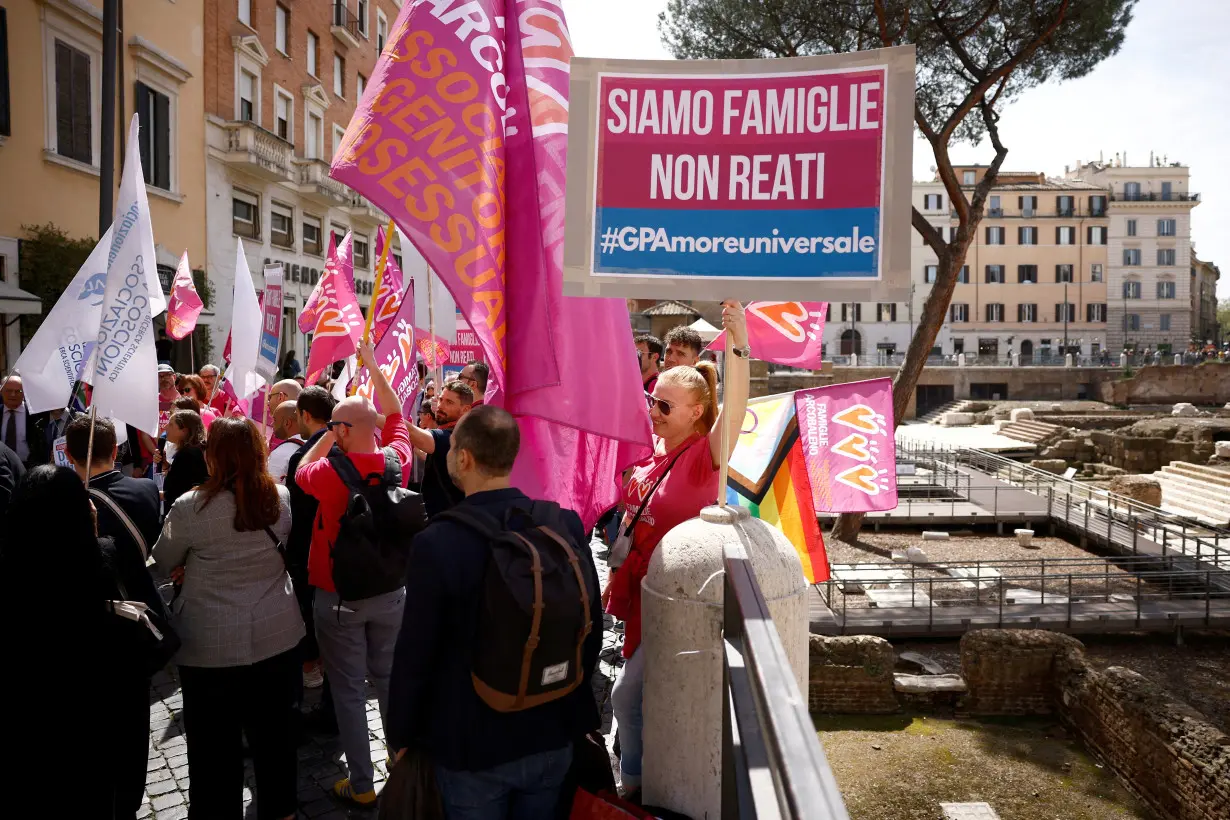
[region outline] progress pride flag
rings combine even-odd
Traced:
[[[816,512],[864,512],[896,509],[897,503],[896,469],[891,378],[871,380],[797,391],[795,395],[796,415]]]
[[[446,2],[405,3],[332,166],[332,176],[362,193],[394,219],[444,283],[485,348],[495,384],[509,394],[556,384],[561,380],[552,340],[562,293],[562,269],[548,264],[550,254],[562,254],[563,231],[564,151],[566,137],[567,62],[572,54],[561,15],[539,0],[523,0],[515,5],[501,0],[475,0],[458,9]],[[522,49],[540,52],[528,67]],[[539,139],[552,143],[554,152],[539,151]],[[539,168],[544,155],[554,162]],[[542,217],[548,210],[556,224]]]

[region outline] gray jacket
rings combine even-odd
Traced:
[[[182,495],[172,507],[152,554],[161,572],[166,573],[181,565],[185,568],[182,592],[172,607],[173,623],[183,642],[174,660],[179,665],[202,667],[224,667],[250,665],[294,648],[306,633],[292,585],[283,560],[267,531],[237,532],[233,525],[236,508],[233,493],[222,492],[200,510],[201,493],[195,490]],[[288,490],[278,485],[281,514],[272,531],[283,543],[289,534],[291,519]]]

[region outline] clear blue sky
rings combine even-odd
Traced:
[[[1061,175],[1065,165],[1125,151],[1131,164],[1147,164],[1150,150],[1191,167],[1191,190],[1201,193],[1202,203],[1193,210],[1193,240],[1200,256],[1218,264],[1223,272],[1218,294],[1230,298],[1230,50],[1225,43],[1230,33],[1230,0],[1140,0],[1121,51],[1085,78],[1065,83],[1052,83],[1027,93],[1002,112],[1001,137],[1010,151],[1004,168]],[[578,56],[637,58],[670,58],[658,34],[657,17],[666,0],[562,0]],[[989,145],[960,145],[951,150],[954,162],[988,162],[992,155]],[[915,142],[914,178],[927,179],[934,162],[926,143]]]

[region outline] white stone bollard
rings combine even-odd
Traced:
[[[961,352],[963,353],[958,354],[957,361],[959,367],[966,367],[966,360],[965,353]]]
[[[930,541],[949,540],[949,533],[940,531],[922,531],[922,537],[924,541]]]
[[[1120,367],[1126,368],[1128,365],[1128,355],[1125,353],[1120,353]]]
[[[1018,540],[1019,546],[1026,548],[1032,548],[1032,539],[1034,535],[1034,530],[1030,529],[1015,529],[1014,533]]]
[[[1065,356],[1065,367],[1073,367],[1074,362],[1073,355],[1074,354],[1068,353]]]
[[[859,367],[859,358],[857,353],[852,353],[850,356],[850,366],[855,367]]]
[[[807,586],[796,550],[781,532],[750,515],[744,507],[710,507],[667,533],[655,551],[642,586],[643,650],[645,654],[643,789],[643,802],[677,811],[697,820],[720,818],[721,792],[724,545],[730,540],[742,540],[792,667],[802,705],[806,706],[808,675],[808,637]]]
[[[1182,358],[1181,354],[1175,354],[1173,358],[1173,364],[1177,366],[1182,364]]]

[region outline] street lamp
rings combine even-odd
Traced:
[[[1065,357],[1065,364],[1068,351],[1068,319],[1069,313],[1068,290],[1068,283],[1064,282],[1064,300],[1063,311],[1064,333],[1064,348],[1063,352]]]

